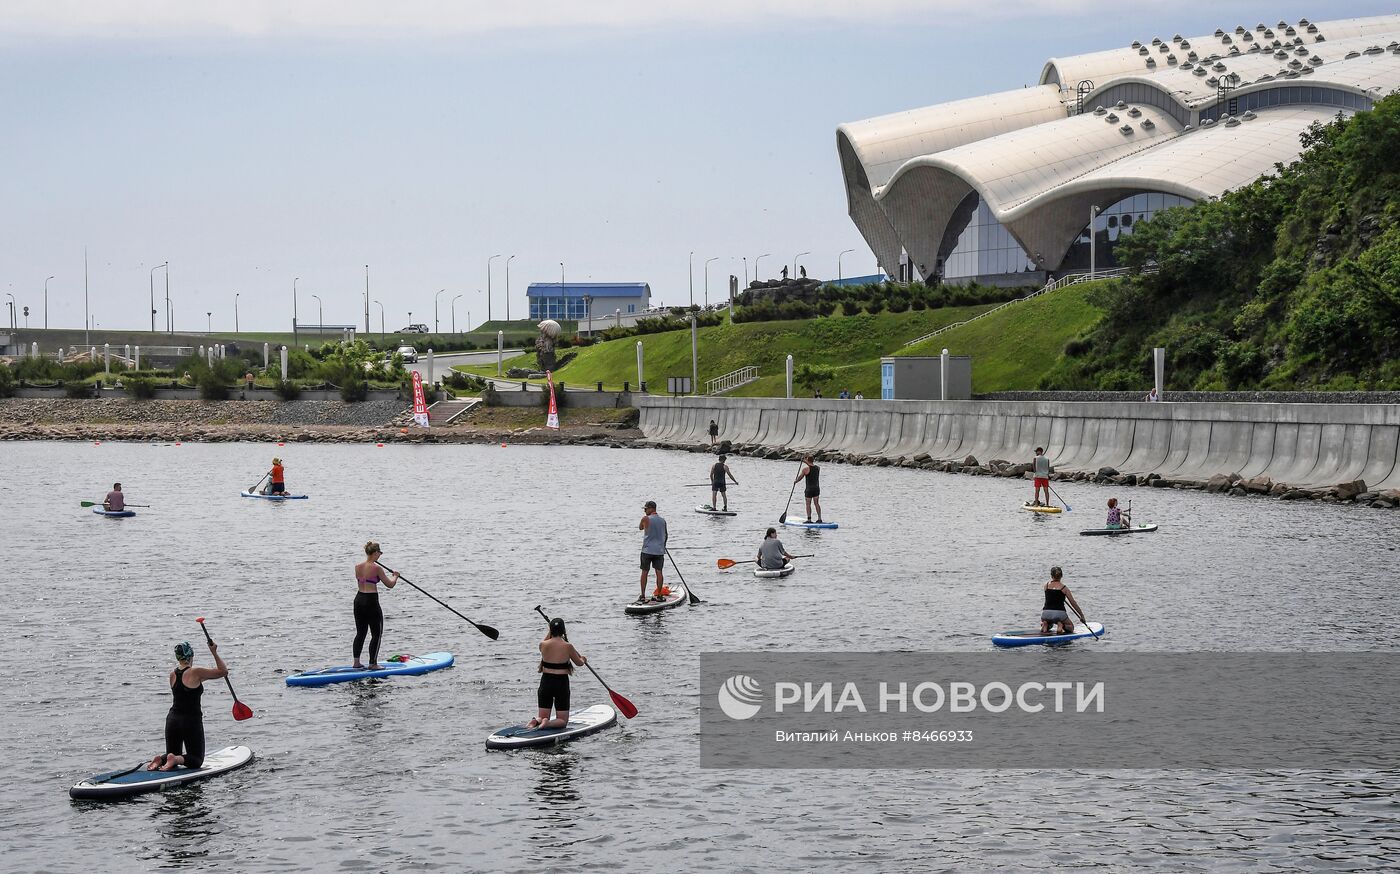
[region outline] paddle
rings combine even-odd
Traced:
[[[478,630],[492,640],[498,639],[499,635],[498,630],[492,627],[474,622],[458,611],[412,582],[400,574],[397,579],[408,584],[420,592],[474,626]],[[391,574],[397,572],[379,562],[375,563]]]
[[[727,569],[739,564],[756,563],[758,559],[752,560],[747,560],[737,561],[726,558],[721,558],[717,560],[717,567],[720,569]],[[795,559],[799,558],[814,557],[814,554],[805,554],[803,555],[795,555],[791,557]]]
[[[670,554],[668,549],[666,549],[667,557],[671,559],[672,566],[684,587],[685,585],[690,605],[701,603],[701,599],[697,596],[686,582],[677,565],[674,559]]]
[[[80,506],[86,508],[96,506],[103,506],[105,502],[80,501]],[[152,505],[131,504],[129,503],[123,506],[132,507],[148,508]]]
[[[779,518],[779,524],[785,524],[793,495],[795,494],[795,487],[800,478],[799,479],[795,479],[790,490],[790,494],[783,512]],[[800,461],[800,468],[805,465],[805,461]]]
[[[263,475],[263,477],[259,479],[255,485],[247,490],[250,494],[256,494],[263,481],[271,476],[271,470]]]
[[[254,714],[251,708],[239,700],[232,686],[231,681],[226,673],[224,678],[234,699],[232,714],[237,722],[251,718]],[[213,642],[206,627],[204,617],[197,617],[196,620],[200,625],[208,641],[212,646]]]
[[[591,664],[584,664],[608,692],[612,701],[626,718],[631,719],[636,717],[638,710],[632,702],[612,689],[593,668]],[[535,609],[548,623],[550,619],[538,604]]]
[[[1064,504],[1066,511],[1072,511],[1072,507],[1060,496],[1054,491],[1053,487],[1049,486],[1047,482],[1047,487],[1052,494]]]
[[[1092,637],[1097,641],[1100,636],[1100,632],[1094,632],[1090,627],[1087,619],[1082,612],[1076,606],[1071,605],[1075,613],[1081,620],[1084,624],[1085,629],[1090,631]]]

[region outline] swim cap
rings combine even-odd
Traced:
[[[178,660],[183,661],[191,661],[194,654],[194,650],[190,643],[186,641],[176,645],[174,649],[175,654]]]

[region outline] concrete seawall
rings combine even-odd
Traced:
[[[720,438],[741,445],[895,458],[926,454],[936,461],[964,459],[1028,461],[1036,446],[1044,446],[1058,472],[1095,471],[1105,466],[1141,476],[1154,473],[1169,479],[1206,480],[1217,474],[1263,477],[1302,488],[1320,488],[1361,478],[1371,490],[1400,488],[1400,404],[1171,403],[1015,401],[892,401],[813,399],[654,397],[634,396],[644,437],[653,442],[706,443],[711,418],[720,426]]]

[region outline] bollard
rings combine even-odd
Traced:
[[[110,343],[104,343],[104,372],[110,373]]]
[[[269,344],[265,342],[263,346],[263,350],[264,368],[265,370],[269,365]]]
[[[288,350],[284,344],[280,351],[280,379],[287,380],[290,378],[288,374]]]
[[[498,329],[497,337],[498,369],[498,377],[502,375],[503,371],[503,331]]]
[[[601,380],[596,383],[596,391],[601,392],[603,391],[603,384]]]
[[[140,347],[139,344],[134,347],[134,356],[133,361],[134,365],[133,369],[139,371],[140,369]]]
[[[636,343],[637,375],[637,381],[643,392],[645,392],[645,385],[643,371],[643,344],[639,339]]]
[[[630,393],[630,381],[624,381],[624,385],[623,392],[626,393]]]
[[[1154,384],[1157,390],[1158,398],[1163,400],[1164,394],[1165,354],[1165,348],[1161,347],[1154,347],[1153,352]]]
[[[429,348],[426,353],[426,378],[425,380],[428,385],[433,385],[434,371],[434,353],[432,348]]]
[[[948,381],[949,351],[946,347],[941,351],[940,360],[940,393],[939,400],[944,401],[948,400],[948,391],[947,387]]]
[[[793,356],[789,354],[786,357],[785,367],[786,383],[786,397],[791,400],[793,396]]]

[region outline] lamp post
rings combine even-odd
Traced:
[[[767,257],[771,256],[771,253],[764,253],[764,254],[757,256],[755,260],[755,266],[754,281],[759,281],[759,263],[762,257]]]
[[[376,300],[372,301],[372,302],[380,307],[381,313],[381,338],[386,337],[384,309],[382,303]]]
[[[694,251],[689,252],[688,271],[689,293],[689,305],[693,308],[693,259]]]
[[[317,295],[313,293],[312,297],[318,302],[318,339],[323,336],[323,311],[321,298]]]
[[[238,307],[239,293],[235,293],[234,314],[235,312],[235,334],[239,334],[239,320]]]
[[[439,331],[438,306],[439,297],[445,292],[445,289],[441,289],[435,294],[434,301],[434,332],[435,336]]]
[[[293,301],[294,309],[293,322],[294,346],[298,339],[297,308],[297,284],[300,278],[295,276],[293,284]]]
[[[746,256],[741,256],[744,274],[744,286],[747,287],[749,282],[747,270],[747,260]]]
[[[843,279],[841,261],[844,254],[852,253],[855,249],[846,249],[838,254],[838,284]]]
[[[809,252],[802,252],[794,257],[792,277],[795,279],[797,277],[798,269],[798,262],[801,257],[808,254],[812,254]]]
[[[1090,269],[1089,274],[1091,279],[1095,278],[1096,274],[1096,218],[1100,211],[1099,206],[1091,206],[1090,213],[1089,231],[1090,237]]]
[[[487,288],[486,292],[487,298],[487,305],[488,321],[492,320],[491,319],[491,263],[495,258],[502,257],[499,253],[489,257],[487,261]]]
[[[206,334],[212,334],[212,312],[207,310],[206,315],[207,317]]]
[[[583,300],[585,304],[585,308],[587,324],[587,333],[591,336],[591,304],[593,299],[591,295],[585,294]]]
[[[455,304],[457,299],[461,298],[463,294],[459,293],[450,301],[450,306],[452,317],[452,333],[456,335],[455,326]],[[467,327],[469,327],[468,323]]]
[[[365,265],[365,332],[367,336],[370,332],[370,308],[369,285],[369,265]]]
[[[10,308],[9,328],[13,329],[17,326],[17,306],[15,296],[11,293],[7,293],[7,296],[11,299],[8,305]]]
[[[506,320],[510,320],[509,308],[510,288],[510,262],[517,256],[513,254],[508,256],[505,265],[505,286]]]
[[[167,278],[168,276],[168,262],[152,267],[149,275],[150,283],[150,302],[151,312],[150,316],[151,332],[155,333],[155,321],[156,309],[154,305],[154,294],[153,277],[155,271],[163,268],[167,268]]]
[[[46,278],[44,288],[44,328],[48,330],[47,308],[48,282],[55,277],[51,276]],[[152,315],[152,320],[154,319],[154,315]]]
[[[704,262],[704,305],[707,310],[708,308],[708,264],[719,259],[720,257],[716,256],[709,259]]]

